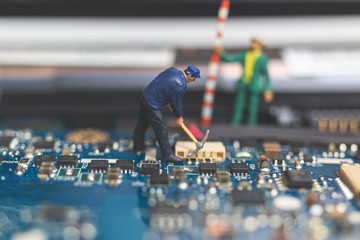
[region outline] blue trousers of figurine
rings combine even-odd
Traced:
[[[166,124],[163,118],[161,111],[152,108],[148,105],[143,96],[142,95],[140,102],[140,108],[136,125],[133,135],[132,139],[134,144],[133,147],[133,152],[141,151],[145,149],[145,144],[144,144],[146,132],[150,124],[153,129],[155,133],[156,139],[160,147],[161,153],[163,157],[171,155],[171,151]]]

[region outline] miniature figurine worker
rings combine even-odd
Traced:
[[[241,78],[237,82],[237,93],[232,120],[231,124],[235,126],[240,124],[244,116],[244,111],[246,107],[248,110],[248,116],[247,121],[248,125],[256,125],[258,116],[258,108],[261,92],[264,92],[264,102],[271,102],[273,98],[273,95],[271,83],[268,72],[267,65],[267,56],[262,52],[264,45],[260,39],[256,38],[252,38],[250,48],[248,51],[239,53],[234,55],[230,55],[225,53],[222,54],[221,59],[226,62],[240,62],[243,68],[243,73]],[[264,79],[265,84],[262,84],[261,79]]]
[[[162,162],[183,163],[182,159],[173,155],[171,149],[168,137],[167,127],[160,110],[163,105],[169,104],[176,119],[177,125],[183,123],[183,115],[182,102],[187,86],[187,84],[196,80],[196,78],[200,78],[200,70],[196,67],[190,64],[185,71],[181,71],[173,67],[169,68],[161,73],[143,90],[140,102],[140,109],[136,126],[133,135],[133,152],[136,153],[145,149],[144,139],[147,128],[151,125],[155,133],[156,138],[161,150],[162,158]]]

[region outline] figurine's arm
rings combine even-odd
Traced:
[[[184,121],[182,116],[180,117],[176,117],[176,120],[177,124],[181,125],[183,122]],[[171,112],[173,113],[172,109],[169,103],[168,106]]]
[[[170,108],[177,119],[183,116],[182,101],[183,97],[185,93],[185,89],[179,89],[173,93],[170,102]]]
[[[271,82],[268,72],[268,68],[267,66],[268,62],[266,57],[265,56],[264,61],[261,70],[261,72],[265,79],[265,83],[264,100],[266,102],[271,102],[273,99],[273,94]]]
[[[240,52],[236,54],[232,54],[224,53],[221,55],[221,59],[225,62],[239,62],[244,63],[245,59],[245,54],[244,52]]]

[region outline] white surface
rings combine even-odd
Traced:
[[[213,46],[218,18],[214,17],[208,18],[79,18],[0,18],[0,48],[5,46],[20,47],[26,45],[39,46],[43,47],[57,45],[64,47],[75,44],[80,46],[95,45],[137,46],[184,47],[195,47],[208,48]],[[323,16],[311,17],[307,16],[301,17],[232,17],[231,12],[224,30],[224,48],[248,46],[250,38],[256,35],[262,38],[268,47],[304,44],[343,44],[360,42],[360,16]]]
[[[41,51],[21,50],[0,50],[0,64],[6,66],[56,66],[93,67],[165,67],[174,65],[176,55],[175,51],[166,49],[152,50],[130,50],[126,49],[119,51],[82,51],[74,49],[75,50],[68,50],[64,51],[60,50]]]

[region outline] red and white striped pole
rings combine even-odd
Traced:
[[[210,61],[208,67],[208,73],[206,82],[202,109],[201,124],[205,127],[210,125],[212,117],[214,98],[215,97],[216,83],[218,72],[219,67],[220,59],[219,53],[214,51],[210,57]],[[223,30],[228,17],[229,10],[230,6],[230,0],[222,0],[219,10],[218,15],[218,19],[217,32],[215,41],[214,45],[214,49],[218,48],[222,48],[222,40]]]

